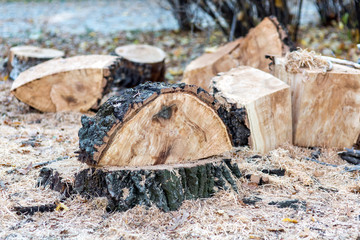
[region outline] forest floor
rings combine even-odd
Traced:
[[[10,92],[11,82],[4,73],[0,85],[0,239],[184,239],[360,239],[360,172],[346,172],[344,168],[352,166],[339,158],[335,149],[320,149],[321,153],[318,160],[336,166],[324,165],[306,160],[316,150],[291,146],[284,146],[258,158],[248,149],[234,153],[232,157],[236,159],[244,176],[251,174],[269,177],[269,183],[262,185],[255,184],[245,177],[239,179],[237,184],[241,192],[221,192],[209,199],[202,199],[194,201],[185,201],[178,211],[165,213],[154,207],[149,208],[138,206],[125,212],[106,213],[106,199],[101,198],[89,199],[76,195],[64,201],[65,210],[24,215],[17,215],[13,208],[21,206],[34,206],[53,203],[59,199],[60,193],[51,190],[35,187],[40,169],[36,164],[63,157],[69,158],[61,161],[78,164],[79,168],[83,167],[81,163],[77,163],[75,153],[78,149],[78,132],[81,114],[94,115],[90,112],[84,113],[67,112],[57,113],[41,113],[20,102]],[[9,47],[21,44],[25,44],[62,49],[68,57],[80,54],[109,54],[118,46],[131,43],[145,43],[160,47],[168,54],[166,79],[171,83],[181,80],[184,68],[192,60],[204,52],[213,51],[227,40],[218,32],[191,33],[164,30],[154,32],[124,31],[114,34],[107,34],[90,31],[83,34],[57,33],[50,31],[42,31],[31,37],[0,37],[0,60],[5,61]],[[352,33],[339,25],[325,28],[303,27],[300,32],[298,46],[311,49],[326,55],[333,55],[355,61],[360,57],[360,53],[351,37]],[[265,174],[262,169],[285,169],[284,176]]]

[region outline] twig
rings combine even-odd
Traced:
[[[356,165],[358,166],[350,167],[345,166],[344,170],[347,172],[349,172],[360,171],[360,165]]]
[[[63,157],[59,157],[53,160],[48,161],[34,164],[30,164],[27,168],[23,169],[22,167],[13,168],[13,169],[7,171],[8,174],[10,174],[14,172],[15,171],[20,171],[20,173],[23,172],[22,170],[26,170],[25,171],[25,175],[30,169],[37,168],[50,164],[55,162],[64,160],[69,158],[69,156],[65,156]]]
[[[322,56],[323,59],[335,63],[348,66],[352,67],[356,69],[360,69],[360,64],[358,64],[354,62],[347,60],[340,59],[326,56]]]
[[[315,162],[322,165],[334,167],[338,167],[338,165],[331,164],[323,162],[320,161],[313,158],[305,157],[304,159],[306,160]]]

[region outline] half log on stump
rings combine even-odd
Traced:
[[[117,78],[114,82],[113,86],[118,88],[129,87],[133,87],[146,82],[146,81],[159,82],[163,82],[165,73],[165,60],[166,56],[165,52],[158,48],[153,46],[145,45],[125,45],[115,49],[115,54],[121,57],[121,62],[120,67],[117,72]]]
[[[186,162],[221,154],[232,149],[231,137],[228,133],[227,128],[221,117],[226,115],[226,111],[220,111],[221,107],[212,96],[199,87],[183,84],[147,83],[121,92],[119,96],[111,97],[106,103],[102,105],[95,117],[82,116],[82,127],[79,131],[80,150],[79,159],[91,165],[104,166],[143,166]]]
[[[272,62],[264,57],[268,55],[285,56],[286,53],[293,49],[293,46],[287,35],[285,30],[281,26],[275,17],[270,17],[264,19],[261,23],[249,32],[245,38],[241,38],[233,42],[231,42],[220,48],[215,52],[201,56],[190,63],[185,69],[183,82],[197,85],[209,91],[210,80],[220,72],[225,72],[240,65],[245,65],[254,67],[269,73],[269,69],[268,65]]]
[[[38,186],[45,186],[51,189],[61,192],[65,197],[75,193],[80,194],[86,197],[106,197],[108,201],[107,211],[119,210],[117,211],[125,211],[139,205],[144,205],[149,207],[153,205],[165,211],[177,210],[181,205],[184,200],[204,198],[209,198],[219,191],[226,190],[238,191],[237,181],[242,175],[238,167],[237,163],[230,159],[212,158],[195,162],[170,165],[166,165],[150,166],[138,168],[132,168],[128,167],[124,168],[114,167],[92,168],[80,169],[80,163],[74,164],[71,159],[52,164],[45,168],[41,169],[38,181]],[[78,169],[76,174],[74,176],[74,169]]]
[[[242,139],[242,142],[238,142],[238,145],[248,145],[254,150],[262,153],[266,153],[283,144],[292,142],[292,127],[291,104],[290,91],[289,86],[278,79],[269,74],[257,69],[245,66],[240,66],[218,76],[212,79],[212,87],[215,98],[223,105],[224,105],[229,113],[229,118],[234,119],[234,115],[243,120],[245,126],[241,128],[240,127],[230,128],[232,136],[239,136],[238,139]]]
[[[322,67],[315,67],[316,61],[325,62],[314,55],[310,57],[304,63],[310,62],[311,58],[314,62],[312,69],[296,64],[299,68],[291,66],[285,58],[275,58],[274,75],[291,86],[292,98],[293,132],[293,141],[295,145],[308,147],[311,146],[342,148],[351,146],[359,141],[360,131],[360,103],[359,99],[360,91],[360,70],[350,67],[333,63],[330,71],[325,70],[329,67],[327,61]],[[301,52],[300,55],[299,60],[301,60]]]
[[[54,58],[59,58],[64,56],[64,52],[58,50],[45,48],[41,48],[33,46],[18,46],[10,48],[8,59],[7,68],[9,73],[9,77],[14,80],[17,78],[20,73],[26,70],[31,67]]]
[[[90,55],[86,56],[79,56],[63,59],[56,59],[45,62],[35,66],[21,73],[14,82],[11,89],[12,93],[20,100],[37,109],[44,112],[69,111],[69,110],[78,111],[86,111],[97,106],[99,101],[108,90],[113,80],[116,70],[119,66],[119,61],[117,57],[108,55]]]

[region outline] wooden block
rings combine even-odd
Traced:
[[[146,82],[147,81],[157,82],[161,82],[165,81],[165,61],[166,55],[164,51],[154,46],[147,45],[141,44],[136,45],[127,45],[121,46],[115,49],[115,54],[121,57],[121,59],[116,81],[114,83],[114,87],[120,88],[127,87],[133,87]]]
[[[94,118],[82,117],[82,127],[79,131],[80,149],[79,160],[91,165],[104,166],[141,166],[183,163],[222,154],[232,149],[232,142],[226,126],[212,103],[203,100],[211,99],[215,101],[210,95],[199,89],[193,92],[191,87],[186,88],[185,84],[176,84],[152,83],[148,82],[131,89],[126,89],[117,97],[110,99],[103,104]],[[104,141],[104,136],[109,136],[108,140]],[[203,94],[208,94],[208,99]]]
[[[184,74],[183,82],[196,85],[201,87],[208,91],[209,91],[210,80],[220,72],[226,72],[233,68],[242,65],[251,66],[266,72],[270,71],[268,66],[271,61],[265,58],[266,55],[284,56],[288,52],[292,46],[285,31],[274,17],[270,17],[264,19],[259,25],[252,29],[250,31],[245,38],[240,38],[221,47],[215,53],[208,53],[201,56],[190,63],[186,68]]]
[[[43,48],[32,46],[17,46],[10,48],[8,59],[8,63],[7,67],[9,74],[10,78],[14,80],[18,77],[20,73],[26,70],[31,67],[43,62],[47,61],[51,59],[63,57],[65,52],[54,49]]]
[[[235,136],[240,136],[237,145],[242,146],[248,145],[253,149],[261,153],[266,153],[283,144],[292,142],[292,125],[291,106],[290,89],[288,85],[270,74],[254,68],[246,66],[242,66],[232,69],[228,72],[213,78],[211,87],[215,97],[221,104],[226,105],[230,114],[231,122],[234,122],[241,117],[232,117],[242,113],[245,123],[245,127],[233,126],[227,124],[232,134],[233,140]]]
[[[64,59],[62,58],[51,60],[37,65],[21,73],[17,79],[13,83],[11,90],[14,95],[20,100],[37,109],[44,112],[69,111],[86,111],[97,104],[110,84],[109,77],[104,77],[104,68],[108,75],[109,66],[113,65],[118,61],[116,56],[104,55],[88,55],[86,56],[78,56]],[[111,72],[114,74],[114,70]]]
[[[333,63],[333,69],[327,72],[322,69],[317,69],[301,68],[299,73],[288,72],[286,69],[286,58],[275,58],[275,66],[273,71],[273,75],[290,85],[292,98],[293,134],[293,141],[295,145],[307,147],[312,146],[341,148],[350,147],[358,141],[360,133],[360,70],[350,67]]]

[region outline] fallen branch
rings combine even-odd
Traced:
[[[57,206],[54,202],[53,204],[47,204],[36,206],[22,207],[24,206],[15,207],[14,206],[13,211],[16,211],[16,214],[21,215],[23,214],[28,215],[32,215],[37,212],[51,212],[55,210]]]

